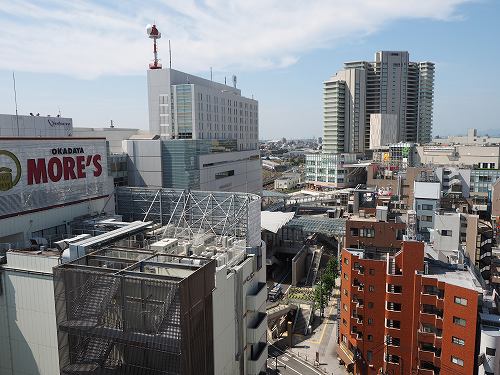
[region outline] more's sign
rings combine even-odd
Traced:
[[[0,138],[0,216],[8,215],[30,210],[68,203],[108,194],[108,182],[106,145],[104,139],[76,138],[51,139],[47,138],[34,138],[24,139]]]

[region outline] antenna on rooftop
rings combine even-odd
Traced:
[[[14,72],[12,73],[13,79],[13,85],[15,104],[16,119],[17,129],[18,137],[19,135],[19,128],[18,113],[17,94],[16,87],[15,74]]]
[[[157,39],[161,38],[161,34],[157,29],[155,24],[151,25],[147,25],[146,27],[146,31],[150,39],[153,39],[154,43],[153,44],[154,59],[153,63],[150,63],[149,66],[150,69],[161,69],[162,65],[158,62],[157,49]]]
[[[169,67],[171,70],[172,66],[172,59],[171,46],[171,42],[169,38]]]

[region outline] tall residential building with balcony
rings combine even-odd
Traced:
[[[370,114],[397,114],[397,141],[425,143],[431,142],[433,103],[434,77],[434,62],[411,62],[407,51],[380,51],[375,54],[375,62],[359,61],[344,63],[344,69],[337,72],[335,76],[324,82],[324,126],[323,149],[327,153],[362,152],[369,149],[370,143]]]
[[[478,318],[479,305],[483,289],[471,271],[424,257],[424,243],[404,240],[400,250],[390,249],[382,250],[371,248],[343,249],[341,261],[342,267],[338,356],[356,374],[408,374],[417,373],[427,375],[475,374]]]

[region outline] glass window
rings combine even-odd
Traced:
[[[466,326],[466,320],[455,316],[453,318],[453,323],[458,325],[465,326]]]
[[[463,367],[464,364],[463,360],[457,357],[451,356],[451,362],[458,365]]]
[[[491,348],[487,347],[486,350],[486,355],[495,356],[496,352],[496,349],[495,348]]]
[[[461,304],[459,305],[467,306],[467,299],[455,296],[454,300],[456,304]]]
[[[463,346],[465,345],[465,341],[463,339],[453,336],[452,337],[452,343]]]

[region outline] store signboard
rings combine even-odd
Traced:
[[[0,217],[8,215],[17,214],[27,211],[79,201],[108,194],[107,189],[108,183],[107,156],[105,139],[99,138],[0,138]]]

